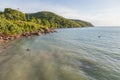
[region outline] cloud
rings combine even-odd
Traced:
[[[95,24],[99,26],[111,26],[109,25],[114,26],[120,25],[119,20],[120,22],[120,15],[106,14],[102,13],[104,14],[94,16],[93,19],[90,20]]]

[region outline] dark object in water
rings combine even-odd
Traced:
[[[27,47],[26,51],[30,51],[29,47],[28,49]]]
[[[101,36],[98,36],[98,38],[101,38]]]

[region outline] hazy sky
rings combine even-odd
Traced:
[[[21,11],[28,12],[32,12],[43,11],[43,10],[47,11],[51,11],[56,13],[67,18],[72,18],[86,20],[93,23],[94,25],[99,26],[120,26],[120,0],[0,0],[0,10],[3,11],[4,9],[4,8],[8,7],[13,8],[15,9],[20,8]]]

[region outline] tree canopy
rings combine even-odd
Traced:
[[[94,26],[91,23],[79,20],[73,20],[65,18],[56,14],[51,12],[45,11],[34,13],[26,13],[26,14],[20,11],[13,9],[9,8],[5,8],[4,12],[0,12],[0,35],[4,34],[5,35],[20,34],[26,32],[30,32],[44,29],[51,28],[64,28],[79,27]]]
[[[25,15],[28,16],[28,14],[30,19],[33,17],[37,19],[40,19],[42,23],[40,24],[45,25],[46,25],[53,28],[64,28],[79,27],[84,27],[88,26],[86,27],[90,26],[88,27],[93,26],[91,23],[80,20],[79,21],[77,20],[78,21],[69,19],[63,17],[51,12],[46,11],[42,11],[42,12],[33,13],[29,13]]]

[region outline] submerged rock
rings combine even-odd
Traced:
[[[28,49],[27,47],[26,51],[30,51],[29,47]]]

